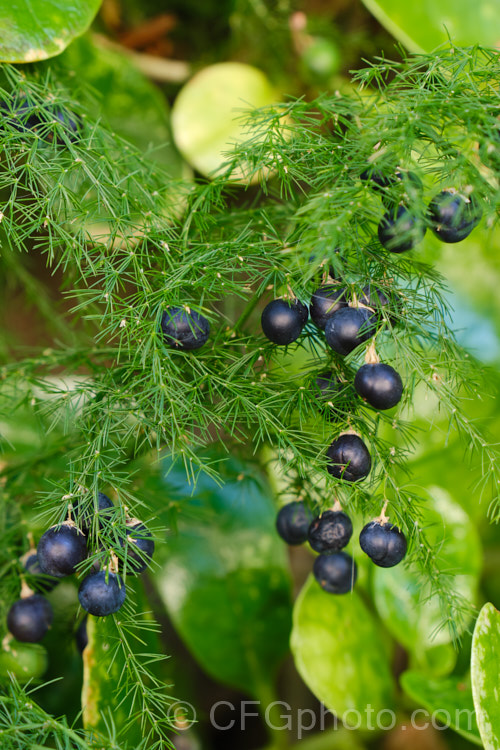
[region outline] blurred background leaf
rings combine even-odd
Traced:
[[[10,3],[6,0],[0,0],[0,27],[3,31],[0,41],[0,62],[32,62],[52,57],[61,53],[73,39],[81,34],[89,27],[101,4],[101,0],[71,0],[70,4],[62,0],[18,0],[14,3]]]
[[[170,537],[163,555],[163,567],[157,578],[157,584],[176,629],[203,668],[216,679],[256,696],[270,691],[279,664],[288,649],[288,638],[291,622],[291,588],[284,550],[277,540],[274,527],[275,511],[270,490],[255,464],[247,464],[231,456],[224,465],[224,485],[220,486],[206,476],[200,476],[194,493],[187,481],[183,464],[165,465],[164,491],[166,496],[179,500],[178,533]]]
[[[500,39],[500,15],[495,0],[480,0],[472,4],[466,0],[439,0],[439,2],[403,4],[398,0],[362,0],[366,7],[390,33],[412,52],[429,52],[451,39],[456,45],[465,45],[480,44],[492,47],[497,46]]]
[[[295,603],[291,646],[297,669],[307,685],[325,706],[339,716],[350,711],[354,712],[349,719],[347,715],[344,723],[356,722],[358,728],[366,728],[371,721],[366,709],[369,704],[375,715],[384,709],[392,709],[394,684],[390,668],[390,653],[381,630],[376,621],[356,591],[342,596],[336,596],[324,592],[314,578],[310,575]]]
[[[472,689],[478,724],[481,737],[485,750],[498,750],[500,746],[500,716],[498,708],[498,676],[500,672],[500,613],[492,604],[487,603],[482,608],[475,626],[472,648],[471,667]]]

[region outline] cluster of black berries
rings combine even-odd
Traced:
[[[314,518],[309,510],[302,501],[293,501],[282,507],[277,516],[276,525],[278,533],[288,545],[298,545],[308,541],[313,550],[319,553],[314,562],[313,573],[318,583],[327,593],[344,594],[352,590],[357,577],[357,567],[352,557],[343,550],[350,541],[353,531],[352,522],[348,515],[337,506]],[[407,543],[404,534],[395,526],[389,523],[383,511],[381,517],[366,524],[362,530],[359,539],[361,548],[376,565],[385,568],[392,567],[402,561],[407,551]]]
[[[368,180],[379,194],[386,208],[386,212],[378,227],[378,238],[383,247],[392,253],[402,253],[415,247],[424,237],[428,225],[437,238],[446,243],[455,243],[464,240],[478,224],[482,216],[482,210],[476,197],[472,194],[461,194],[454,188],[443,189],[429,203],[424,218],[419,218],[410,208],[411,203],[422,199],[423,185],[418,175],[412,172],[399,169],[388,175],[376,169],[367,169],[360,176],[362,180]],[[394,192],[399,192],[399,202],[393,199]]]
[[[92,515],[89,510],[79,514],[81,529],[71,520],[47,530],[40,539],[36,551],[31,551],[21,559],[24,569],[24,579],[20,598],[10,608],[7,618],[8,631],[18,640],[25,642],[38,642],[43,638],[52,622],[53,614],[50,602],[42,595],[54,588],[60,579],[76,572],[78,566],[88,557],[87,543],[92,524]],[[126,537],[119,542],[125,551],[125,565],[117,560],[106,570],[94,569],[81,582],[78,594],[80,604],[86,612],[95,616],[107,616],[119,610],[125,601],[126,595],[125,585],[119,573],[125,566],[128,574],[138,574],[144,571],[154,552],[154,542],[148,528],[136,519],[127,521]],[[103,518],[110,513],[113,503],[103,492],[98,494],[98,527],[102,524]],[[78,503],[73,507],[78,516]]]

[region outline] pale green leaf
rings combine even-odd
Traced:
[[[496,47],[500,40],[500,15],[497,0],[478,0],[472,3],[468,0],[441,0],[423,2],[403,3],[399,0],[362,0],[365,6],[390,33],[411,51],[418,52],[429,52],[451,39],[454,44],[461,45],[481,44],[485,46]]]
[[[367,710],[368,705],[375,713],[392,707],[393,700],[393,682],[390,669],[390,660],[383,637],[375,620],[355,591],[345,595],[334,595],[324,592],[311,575],[303,588],[295,604],[291,645],[297,669],[308,687],[325,706],[336,714],[348,725],[355,723],[360,728],[370,728],[370,717]]]
[[[100,0],[39,0],[15,0],[11,2],[0,0],[0,28],[2,32],[0,39],[0,62],[32,62],[46,59],[59,54],[68,46],[73,39],[83,33],[90,25],[100,5]]]
[[[471,667],[472,689],[480,735],[486,750],[500,750],[500,713],[499,709],[500,695],[499,677],[500,671],[500,613],[490,602],[483,606],[477,620],[473,637],[471,661]]]

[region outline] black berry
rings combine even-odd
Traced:
[[[40,539],[37,550],[38,562],[43,573],[57,577],[63,577],[74,573],[77,565],[87,557],[87,547],[86,536],[73,525],[63,524],[62,526],[50,528]]]
[[[276,522],[276,528],[279,535],[288,545],[300,545],[306,541],[309,527],[312,520],[312,514],[308,507],[301,501],[294,501],[287,504],[280,509],[277,515]]]
[[[27,581],[30,587],[35,591],[42,594],[47,593],[55,588],[55,586],[59,583],[59,579],[52,576],[45,575],[41,569],[38,560],[37,552],[29,552],[20,559],[27,574]]]
[[[399,205],[396,211],[390,210],[385,214],[380,223],[378,229],[378,238],[383,247],[389,251],[395,253],[401,253],[409,250],[416,246],[423,238],[425,234],[426,228],[421,221],[412,214],[405,206]]]
[[[76,631],[75,636],[75,640],[77,648],[80,654],[83,654],[84,649],[87,647],[88,643],[87,620],[87,615],[85,615]]]
[[[63,139],[58,139],[52,125],[53,121],[56,120],[60,131],[64,130],[66,136],[71,142],[77,141],[80,135],[81,123],[79,118],[70,111],[59,108],[54,109],[49,107],[39,108],[24,100],[18,105],[11,109],[5,101],[1,105],[5,120],[19,132],[34,131],[45,141],[51,143],[60,143]]]
[[[118,611],[124,603],[126,596],[125,587],[123,581],[119,576],[112,572],[100,571],[100,572],[88,575],[82,582],[79,588],[78,596],[80,604],[85,611],[95,616],[106,616],[114,613]]]
[[[373,285],[369,284],[362,289],[362,294],[358,300],[361,304],[374,309],[377,315],[378,320],[382,320],[384,311],[387,317],[390,322],[395,322],[397,316],[393,314],[400,311],[400,299],[392,296],[390,298],[382,291]]]
[[[338,353],[345,356],[356,348],[360,344],[372,337],[376,329],[375,325],[376,319],[375,315],[369,310],[365,308],[346,307],[337,311],[327,322],[325,329],[325,333],[326,341],[331,348]]]
[[[80,523],[81,528],[85,533],[89,532],[93,524],[93,519],[97,516],[99,529],[103,527],[102,521],[105,517],[109,518],[112,512],[111,510],[114,506],[112,501],[108,496],[99,491],[97,501],[97,512],[93,500],[79,499],[73,504],[73,508]]]
[[[261,324],[263,332],[268,339],[274,343],[280,345],[286,345],[292,343],[299,337],[308,318],[308,312],[307,307],[297,300],[289,301],[281,299],[272,300],[264,309],[261,318]]]
[[[381,196],[383,204],[388,208],[394,208],[395,204],[400,203],[407,205],[412,202],[418,201],[422,198],[423,188],[423,184],[419,176],[413,172],[405,170],[397,170],[394,173],[395,180],[390,191],[383,191],[385,194]]]
[[[357,567],[351,556],[344,552],[336,552],[332,554],[321,554],[315,559],[313,567],[313,573],[318,583],[326,592],[336,594],[344,594],[351,591],[355,583],[357,576]]]
[[[332,371],[327,371],[316,377],[313,386],[314,393],[318,400],[321,406],[321,411],[325,417],[331,421],[342,418],[342,412],[337,409],[336,406],[331,405],[331,402],[339,400],[341,392],[344,390],[345,386],[336,376]]]
[[[171,347],[183,350],[193,350],[202,347],[208,339],[210,331],[210,325],[207,319],[196,311],[188,311],[183,308],[176,307],[172,307],[162,313],[161,326],[164,339],[166,344]]]
[[[482,214],[482,210],[476,198],[472,195],[467,199],[452,190],[444,190],[434,197],[429,205],[430,226],[434,234],[442,241],[448,243],[456,243],[466,238],[480,221]]]
[[[375,408],[383,410],[392,408],[400,401],[403,390],[403,384],[400,375],[389,365],[381,363],[376,363],[372,364],[365,364],[357,371],[354,381],[354,386],[358,394],[369,404]]]
[[[394,184],[394,179],[389,176],[385,173],[378,169],[372,168],[368,168],[359,175],[361,180],[370,182],[375,190],[382,190]]]
[[[147,568],[148,562],[153,556],[155,546],[151,533],[143,523],[137,523],[126,528],[126,541],[121,540],[121,544],[124,548],[126,544],[127,573],[132,574],[137,574],[142,572]]]
[[[336,312],[342,308],[347,307],[347,301],[345,298],[345,290],[340,289],[338,285],[326,285],[319,288],[312,294],[310,310],[311,317],[315,324],[321,329],[325,329],[326,323]]]
[[[353,529],[351,520],[344,512],[328,510],[313,520],[308,531],[308,540],[311,547],[316,551],[321,553],[329,551],[337,551],[343,549],[348,543],[352,535]]]
[[[407,542],[403,533],[395,526],[387,522],[372,521],[363,528],[360,534],[359,540],[361,548],[371,559],[376,565],[386,568],[395,566],[404,559],[407,549]]]
[[[333,441],[327,452],[328,462],[327,469],[330,474],[336,478],[351,482],[358,481],[365,478],[369,474],[371,467],[371,457],[365,444],[361,438],[353,434],[343,434]]]
[[[48,600],[37,594],[19,599],[11,607],[7,616],[7,627],[11,634],[18,640],[22,642],[36,643],[43,638],[52,622],[53,614],[52,608]]]

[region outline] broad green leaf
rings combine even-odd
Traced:
[[[221,487],[204,475],[200,476],[194,495],[180,464],[176,464],[165,479],[166,496],[178,500],[181,513],[178,524],[178,533],[168,541],[164,568],[158,577],[158,585],[176,629],[202,667],[216,679],[257,696],[267,688],[283,655],[287,651],[291,617],[291,593],[284,548],[274,530],[275,510],[269,488],[260,477],[256,467],[230,458],[223,468],[224,483]]]
[[[101,4],[101,0],[72,0],[68,3],[64,0],[15,0],[11,2],[0,0],[0,28],[2,32],[0,39],[0,61],[27,63],[46,59],[59,54],[67,47],[74,38],[80,35],[89,27]]]
[[[424,581],[413,565],[407,566],[403,564],[390,569],[376,568],[373,575],[373,588],[375,604],[382,619],[389,630],[399,642],[413,652],[414,662],[424,669],[432,666],[424,652],[439,645],[450,643],[452,636],[448,629],[442,626],[442,613],[439,598],[431,593],[430,585]],[[481,562],[481,550],[478,532],[463,509],[441,488],[434,487],[429,489],[430,501],[425,511],[422,524],[439,568],[447,577],[446,583],[469,602],[475,601]]]
[[[469,680],[452,677],[445,679],[432,679],[415,671],[407,671],[400,678],[401,685],[410,698],[429,712],[430,717],[420,713],[419,719],[425,722],[432,717],[450,727],[476,745],[482,745],[477,724],[472,696],[472,692]]]
[[[497,0],[478,0],[474,2],[467,0],[437,0],[433,2],[425,2],[403,3],[399,0],[362,0],[365,6],[390,33],[412,52],[429,52],[451,39],[454,44],[459,45],[481,44],[485,46],[496,47],[500,39],[500,15]]]
[[[205,176],[213,176],[224,164],[227,160],[226,152],[230,151],[236,143],[248,135],[242,119],[243,111],[255,107],[263,107],[277,102],[277,93],[263,72],[251,66],[236,62],[224,62],[207,67],[193,77],[182,89],[178,95],[172,110],[172,124],[175,142],[181,152],[189,163]],[[239,173],[234,179],[242,178],[243,174]]]
[[[371,728],[369,710],[376,712],[391,708],[393,703],[393,683],[390,667],[390,659],[385,646],[384,640],[375,620],[355,591],[349,594],[336,596],[324,592],[314,578],[310,576],[295,603],[291,644],[296,666],[305,683],[322,703],[341,718],[344,723],[362,728]]]
[[[119,612],[118,615],[99,618],[88,615],[87,622],[88,645],[82,653],[84,672],[81,698],[83,724],[85,729],[92,730],[99,736],[108,738],[113,725],[119,730],[126,728],[126,737],[131,746],[139,745],[142,735],[140,721],[129,722],[133,706],[133,690],[124,695],[119,688],[122,675],[126,673],[128,666],[126,662],[124,650],[118,644],[120,635],[114,619],[121,617]],[[130,641],[141,659],[145,653],[159,653],[160,649],[155,632],[150,628],[139,628],[140,621],[151,622],[151,615],[146,612],[148,608],[141,581],[137,579],[132,583],[129,577],[127,581],[127,596],[134,598],[136,611],[144,613],[137,617],[137,638]]]
[[[480,735],[486,750],[498,750],[500,745],[499,677],[500,671],[500,613],[491,603],[487,603],[482,608],[476,623],[473,637],[471,661],[471,667],[472,689]]]

